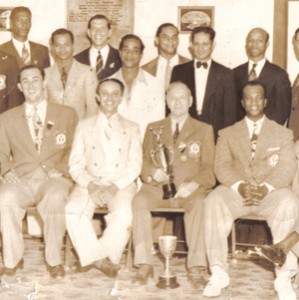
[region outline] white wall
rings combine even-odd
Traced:
[[[135,0],[135,9],[134,32],[141,37],[146,46],[142,63],[146,62],[155,56],[157,52],[153,42],[156,29],[160,24],[165,22],[178,23],[178,6],[215,6],[214,14],[215,18],[214,27],[216,31],[216,47],[213,55],[214,59],[229,67],[234,67],[247,60],[244,47],[246,35],[251,28],[256,27],[262,27],[268,31],[270,35],[270,46],[267,52],[267,57],[272,60],[273,15],[274,9],[274,0],[169,0]],[[66,26],[66,0],[0,0],[0,6],[14,6],[21,5],[28,6],[31,10],[33,15],[30,39],[49,46],[48,41],[51,33],[57,28]],[[180,39],[179,52],[184,55],[191,57],[188,50],[189,42],[189,34],[180,34]],[[6,32],[0,32],[0,43],[2,43],[10,38],[10,34]]]

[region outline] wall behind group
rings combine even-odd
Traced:
[[[216,31],[216,45],[213,55],[214,59],[227,66],[232,68],[247,60],[244,47],[246,35],[251,28],[256,27],[261,27],[267,30],[270,35],[270,44],[267,54],[267,59],[272,60],[273,23],[274,4],[274,0],[179,0],[135,0],[134,25],[134,33],[141,37],[146,47],[142,61],[144,63],[156,56],[157,51],[154,45],[154,38],[156,29],[161,23],[168,22],[178,25],[178,6],[214,6],[214,28]],[[49,46],[49,37],[54,30],[60,27],[65,27],[67,22],[66,0],[0,0],[0,6],[5,7],[12,7],[20,5],[28,6],[32,12],[32,28],[30,34],[30,39]],[[189,34],[181,33],[180,38],[179,53],[191,57],[188,50],[189,44]],[[10,33],[1,31],[0,34],[0,44],[10,39]]]

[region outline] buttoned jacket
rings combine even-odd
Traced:
[[[97,78],[94,69],[78,62],[74,59],[67,77],[66,85],[64,90],[62,83],[61,76],[57,63],[45,70],[45,80],[47,96],[49,101],[69,106],[75,109],[80,119],[91,116],[96,114],[98,110],[98,106],[96,102],[96,96]]]
[[[71,176],[78,185],[82,187],[87,187],[90,182],[101,179],[102,176],[101,171],[106,162],[105,159],[105,152],[103,148],[103,144],[105,140],[101,139],[100,131],[101,127],[98,116],[96,115],[80,121],[76,129],[75,136],[69,162]],[[110,175],[111,183],[115,184],[118,188],[123,189],[135,181],[140,174],[142,158],[141,140],[138,125],[118,115],[116,122],[113,127],[110,143],[110,148],[113,152],[114,160],[110,167]]]
[[[157,138],[154,133],[155,129],[162,127],[161,143],[167,147],[171,151],[174,179],[174,181],[177,186],[184,182],[196,181],[199,185],[199,189],[206,192],[212,189],[215,183],[215,179],[213,170],[214,162],[214,143],[213,130],[211,126],[202,122],[196,120],[190,117],[187,118],[180,132],[176,143],[174,144],[171,126],[171,119],[170,116],[162,120],[149,124],[147,128],[143,144],[143,161],[141,177],[144,184],[157,185],[163,185],[151,179],[158,167],[156,161],[158,160],[154,153],[158,148]]]
[[[287,72],[278,66],[268,61],[266,61],[257,80],[261,82],[265,87],[265,97],[267,100],[267,104],[264,110],[265,115],[270,119],[271,119],[282,125],[284,125],[288,119],[290,114],[291,108],[291,84]],[[233,69],[238,97],[238,113],[237,111],[238,120],[242,119],[245,115],[245,111],[241,104],[242,95],[242,91],[243,87],[248,80],[248,62]]]
[[[75,128],[78,120],[75,111],[71,108],[56,104],[48,103],[47,107],[43,138],[40,155],[36,150],[30,131],[25,113],[25,103],[9,110],[0,115],[0,150],[1,174],[4,174],[11,169],[14,169],[19,176],[29,174],[37,168],[42,167],[47,172],[54,168],[63,173],[67,177],[69,176],[67,164]]]
[[[42,69],[46,68],[50,66],[50,62],[49,51],[47,47],[43,45],[30,41],[29,42],[30,50],[31,62],[29,63],[36,65],[40,68]],[[23,66],[24,68],[24,63],[22,59],[16,49],[12,41],[12,40],[0,45],[0,50],[13,56],[16,58],[19,68],[20,70]]]
[[[267,118],[265,118],[258,136],[254,159],[252,157],[249,134],[247,125],[244,119],[227,128],[220,131],[218,141],[216,146],[215,167],[216,176],[220,183],[229,187],[239,181],[245,181],[258,185],[265,182],[276,188],[288,187],[295,176],[296,162],[292,131]]]

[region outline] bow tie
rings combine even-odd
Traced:
[[[197,68],[204,67],[202,68],[207,69],[208,65],[208,63],[206,62],[198,62],[200,61],[196,62],[196,66]]]

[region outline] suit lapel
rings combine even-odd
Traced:
[[[208,100],[214,92],[217,87],[218,78],[217,77],[217,72],[216,70],[217,68],[214,62],[215,61],[211,61],[211,64],[207,80],[206,88],[203,103],[203,108],[208,104]]]
[[[20,69],[21,68],[25,65],[24,64],[23,61],[16,49],[14,45],[13,44],[12,39],[7,45],[7,49],[9,53],[10,53],[14,56],[15,56],[16,59]]]
[[[262,155],[266,152],[265,149],[266,148],[267,148],[269,137],[271,137],[271,127],[267,118],[265,118],[264,122],[263,122],[259,136],[258,137],[256,150],[255,155],[256,159],[257,158],[261,155]]]
[[[241,156],[244,156],[244,161],[251,161],[252,159],[251,149],[250,140],[248,129],[245,119],[243,118],[244,119],[239,122],[235,124],[237,130],[233,130],[232,133],[233,134],[232,139],[235,140],[233,141],[239,145],[240,153]]]

